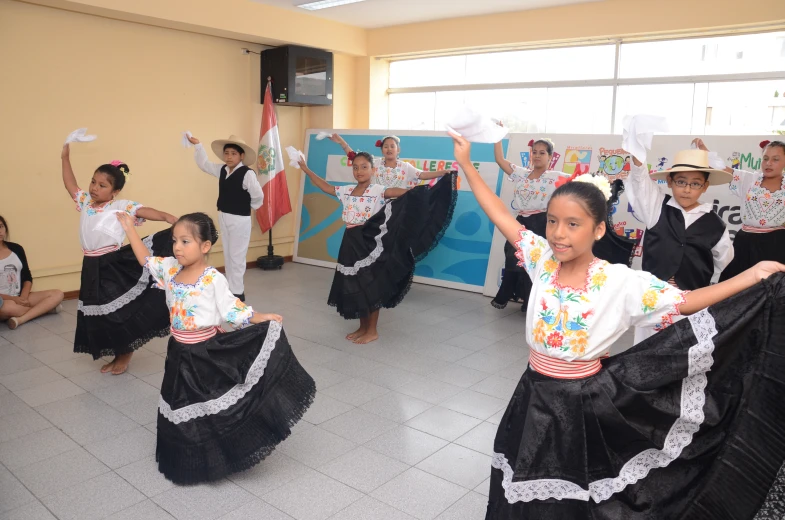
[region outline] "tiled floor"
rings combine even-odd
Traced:
[[[356,323],[344,321],[325,303],[332,277],[331,270],[289,263],[280,272],[249,271],[246,276],[248,299],[258,310],[283,314],[285,330],[300,361],[317,381],[318,393],[315,403],[287,441],[257,468],[212,485],[176,487],[159,475],[154,461],[157,396],[164,365],[166,340],[156,340],[135,354],[129,372],[119,377],[98,373],[101,362],[71,352],[77,302],[66,302],[64,313],[45,317],[12,332],[0,323],[0,520],[88,520],[108,518],[114,520],[351,520],[403,519],[478,520],[484,517],[493,438],[498,422],[528,359],[523,337],[525,317],[514,304],[499,312],[481,295],[416,284],[399,308],[381,313],[379,341],[360,347],[343,339]],[[629,345],[632,337],[627,334],[618,345]]]

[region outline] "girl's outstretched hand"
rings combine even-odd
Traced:
[[[70,156],[70,143],[66,143],[63,147],[61,154],[61,159],[68,159]]]
[[[195,145],[200,144],[200,140],[195,137],[191,136],[192,137],[188,137],[188,139],[190,143]]]
[[[773,274],[780,272],[785,272],[785,265],[772,261],[763,261],[750,268],[756,282],[767,278]]]
[[[704,151],[708,151],[708,149],[705,144],[701,138],[695,138],[692,142],[692,144],[696,146],[696,148],[697,148]]]
[[[117,219],[120,221],[121,225],[126,232],[129,232],[134,229],[134,220],[128,213],[124,212],[117,212],[116,215]]]
[[[265,313],[267,314],[259,314],[259,318],[260,317],[262,321],[275,321],[279,323],[282,323],[283,318],[281,315],[269,313]]]
[[[471,151],[471,144],[464,137],[452,132],[447,132],[454,141],[454,155],[458,163],[462,165],[471,163],[470,155]]]

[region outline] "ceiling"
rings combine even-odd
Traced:
[[[364,28],[375,28],[445,19],[496,13],[527,10],[592,2],[597,0],[367,0],[357,3],[314,11],[308,11],[295,7],[313,0],[251,0],[259,3],[289,9]],[[525,31],[525,27],[521,27],[521,32]]]

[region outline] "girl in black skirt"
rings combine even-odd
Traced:
[[[231,293],[226,278],[207,262],[207,254],[219,237],[212,220],[203,213],[184,215],[175,225],[172,232],[174,257],[149,257],[149,251],[135,231],[132,217],[121,212],[118,217],[127,233],[138,264],[146,267],[159,287],[164,290],[170,312],[171,332],[159,404],[156,457],[161,471],[167,479],[179,484],[192,484],[220,479],[232,473],[248,469],[261,461],[291,433],[291,427],[300,419],[312,402],[315,394],[315,383],[300,365],[289,345],[282,328],[280,315],[256,313]],[[240,330],[224,334],[220,326],[225,322]]]
[[[371,182],[374,171],[374,159],[370,153],[350,151],[349,156],[357,186],[332,186],[308,168],[304,160],[300,160],[300,166],[314,184],[326,194],[337,196],[343,206],[342,220],[346,223],[346,229],[339,252],[335,274],[328,301],[346,319],[360,319],[359,329],[346,336],[348,340],[362,345],[378,339],[377,325],[380,308],[393,308],[400,303],[411,286],[415,263],[435,247],[451,220],[456,198],[456,177],[453,173],[444,176],[433,186],[422,185],[409,190],[402,188],[388,188]]]
[[[114,214],[126,213],[134,217],[138,226],[146,220],[163,221],[173,224],[176,220],[175,216],[142,205],[134,201],[116,199],[125,184],[130,168],[119,160],[99,166],[93,175],[88,192],[80,190],[70,163],[70,145],[66,144],[62,151],[62,174],[65,187],[80,213],[80,241],[84,253],[74,345],[74,352],[91,354],[95,358],[112,355],[115,359],[102,367],[101,371],[119,375],[126,371],[133,352],[154,338],[168,336],[168,319],[163,292],[152,287],[149,274],[138,265],[129,246],[121,247],[126,235]],[[153,255],[171,253],[171,229],[144,238],[144,243]]]
[[[759,509],[785,457],[785,405],[780,397],[785,389],[785,319],[785,264],[764,261],[730,280],[686,293],[647,273],[597,259],[591,249],[604,233],[608,184],[585,174],[555,190],[547,207],[546,239],[520,226],[472,167],[469,142],[454,135],[456,156],[481,207],[517,250],[517,257],[533,281],[526,336],[529,349],[529,369],[525,371],[500,422],[494,444],[487,519],[590,520],[645,519],[751,519]],[[611,346],[630,326],[647,326],[663,330],[622,354],[607,358]],[[690,317],[672,324],[679,312]]]
[[[726,168],[727,172],[734,175],[729,187],[733,194],[742,199],[742,228],[734,237],[734,258],[721,274],[720,281],[729,279],[762,260],[785,262],[785,177],[782,172],[785,168],[785,141],[763,141],[761,144],[762,152],[761,172],[750,172]],[[708,150],[701,139],[694,139],[694,144],[704,150]]]

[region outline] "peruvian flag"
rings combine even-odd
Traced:
[[[263,233],[269,231],[280,218],[292,211],[285,173],[285,169],[279,136],[277,119],[272,99],[270,82],[269,81],[265,92],[258,153],[258,166],[259,174],[267,175],[267,182],[262,186],[264,197],[263,205],[256,212],[256,218]]]

